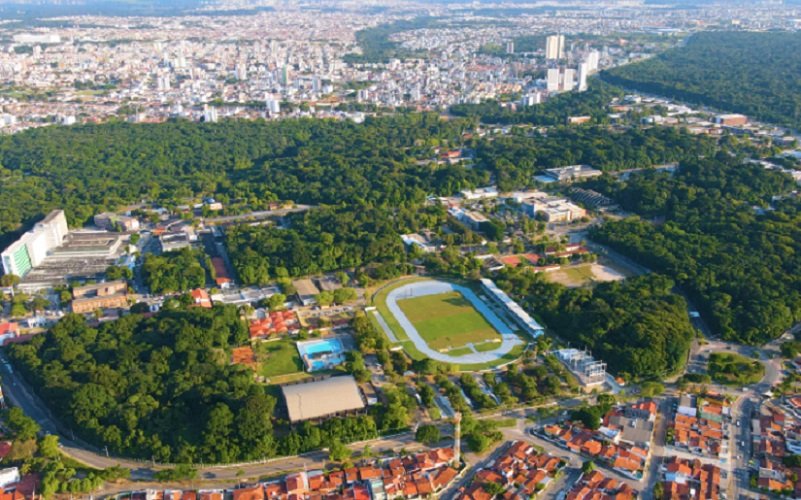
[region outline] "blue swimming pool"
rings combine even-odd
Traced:
[[[335,338],[297,342],[298,351],[307,371],[311,372],[333,368],[345,362],[344,347],[340,340]]]

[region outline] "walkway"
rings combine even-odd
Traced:
[[[516,336],[508,325],[501,320],[485,303],[478,298],[472,290],[462,286],[440,281],[429,280],[407,284],[393,290],[386,296],[386,303],[388,308],[418,351],[430,358],[442,362],[456,364],[478,364],[494,362],[499,360],[516,346],[522,343],[521,339]],[[456,291],[472,304],[493,327],[501,334],[502,342],[498,349],[486,352],[476,352],[459,356],[454,356],[442,353],[429,347],[425,341],[397,304],[398,300],[445,293]],[[381,325],[389,337],[390,333],[388,325],[382,321]]]

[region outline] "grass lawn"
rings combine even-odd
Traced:
[[[466,355],[473,354],[474,351],[468,347],[460,347],[447,351],[447,354],[453,356],[461,356]]]
[[[397,304],[430,347],[437,350],[463,346],[469,343],[476,343],[500,338],[499,334],[479,312],[457,291],[448,293],[398,300]]]
[[[303,366],[294,341],[287,339],[282,339],[275,341],[261,342],[254,344],[254,350],[256,359],[259,364],[259,374],[265,377],[276,377],[303,372]]]
[[[418,361],[427,357],[417,350],[386,305],[386,297],[392,290],[413,282],[426,281],[433,278],[413,276],[400,278],[370,289],[366,295],[372,297],[371,301],[390,329],[398,340],[395,346],[402,346],[407,355],[412,359]],[[455,365],[457,371],[467,371],[471,372],[492,369],[515,361],[523,354],[526,344],[521,343],[499,359],[489,362],[477,364],[465,364]],[[471,341],[465,340],[447,353],[456,356],[472,352],[468,347],[460,347]],[[480,352],[496,350],[500,344],[494,343],[480,343],[475,347]],[[378,331],[383,333],[383,330],[371,312],[368,317]],[[472,308],[469,302],[465,301],[472,311],[484,322],[483,316]],[[486,325],[493,331],[493,338],[501,338],[490,325]],[[457,280],[455,282],[469,287],[471,283],[462,283]],[[475,290],[480,296],[480,291]]]
[[[733,353],[713,353],[709,355],[708,372],[712,380],[720,383],[732,385],[748,385],[758,383],[764,375],[765,369],[761,362]]]
[[[486,352],[493,351],[499,348],[501,344],[497,342],[485,342],[479,343],[474,344],[475,349],[479,352]]]

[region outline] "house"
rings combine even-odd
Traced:
[[[190,294],[192,299],[195,306],[203,308],[212,308],[212,302],[210,297],[207,292],[203,289],[198,288],[191,291]]]
[[[300,323],[295,312],[290,310],[274,311],[265,313],[264,317],[251,321],[249,328],[250,339],[279,335],[292,334],[297,333],[300,329]]]
[[[224,261],[220,256],[210,258],[214,272],[215,282],[220,288],[224,290],[229,288],[233,285],[233,281],[229,274]]]
[[[18,323],[14,322],[0,322],[0,345],[4,345],[6,341],[17,337],[20,335],[20,331]]]

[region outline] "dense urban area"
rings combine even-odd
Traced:
[[[801,2],[790,0],[417,1],[413,0],[77,0],[72,2],[19,0],[0,6],[0,500],[55,498],[258,500],[512,499],[623,500],[801,499]]]

